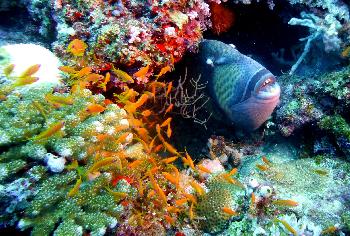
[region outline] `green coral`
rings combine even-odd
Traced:
[[[330,131],[337,137],[342,137],[340,136],[346,137],[350,142],[350,126],[345,119],[341,116],[337,114],[336,115],[330,116],[326,116],[321,119],[319,123],[318,123],[320,128],[326,130]]]
[[[218,176],[210,181],[207,186],[209,188],[209,192],[205,194],[199,201],[196,207],[196,213],[198,217],[200,226],[206,231],[211,233],[215,233],[223,230],[227,224],[231,216],[223,211],[223,207],[229,208],[239,213],[243,206],[245,193],[244,189],[228,182]]]
[[[26,86],[11,91],[0,104],[0,146],[2,150],[0,154],[0,219],[3,226],[16,226],[22,230],[31,228],[31,235],[81,235],[85,232],[90,232],[91,235],[103,235],[107,230],[115,227],[121,211],[114,198],[106,188],[111,182],[113,171],[101,173],[95,176],[88,176],[88,170],[95,163],[94,159],[99,151],[117,152],[123,150],[123,145],[114,141],[121,135],[129,130],[115,131],[118,126],[129,124],[125,118],[126,112],[113,104],[107,106],[105,111],[99,114],[89,114],[86,110],[87,106],[94,104],[103,105],[104,97],[100,95],[94,95],[88,90],[82,90],[73,94],[62,92],[54,95],[64,97],[72,97],[75,102],[71,105],[63,105],[57,109],[44,99],[46,95],[52,93],[52,88],[42,85],[38,86],[30,85],[30,89]],[[65,121],[64,127],[46,138],[36,140],[34,137],[46,130],[59,121]],[[108,134],[110,138],[97,144],[99,134]],[[41,110],[34,103],[40,104]],[[81,177],[82,183],[77,185]]]
[[[350,231],[350,214],[349,212],[345,212],[341,217],[341,219],[342,223],[347,231]]]
[[[347,67],[343,69],[342,70],[324,74],[324,75],[320,77],[315,85],[316,92],[319,94],[324,94],[324,93],[328,94],[337,99],[340,100],[344,101],[346,104],[350,104],[348,97],[349,97],[350,91],[349,87],[347,85],[350,81],[350,67]]]

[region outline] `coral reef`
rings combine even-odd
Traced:
[[[244,190],[236,190],[245,187],[231,177],[236,170],[226,173],[223,167],[215,173],[200,164],[196,166],[188,153],[179,152],[167,142],[163,134],[171,137],[170,118],[156,125],[156,136],[151,139],[152,130],[144,123],[148,116],[143,115],[148,95],[144,94],[128,96],[121,94],[119,98],[124,100],[124,110],[100,94],[95,95],[79,83],[91,73],[90,67],[82,67],[78,73],[69,74],[65,81],[76,80],[70,89],[62,84],[58,86],[48,82],[37,83],[36,75],[41,69],[39,64],[31,66],[18,75],[13,71],[15,65],[6,62],[3,67],[0,110],[2,110],[0,121],[1,125],[0,145],[2,149],[0,156],[1,160],[1,227],[17,227],[21,230],[30,230],[32,235],[81,235],[86,232],[95,235],[102,235],[113,232],[119,235],[140,231],[148,234],[163,235],[166,230],[174,227],[181,229],[183,223],[189,223],[206,230],[206,225],[195,223],[200,216],[209,209],[213,209],[220,213],[212,217],[222,224],[218,229],[214,224],[210,230],[219,231],[230,218],[230,214],[243,206]],[[179,157],[188,168],[181,172],[173,163]],[[85,48],[70,47],[73,54],[84,52]],[[157,154],[162,147],[174,156],[166,157],[164,152]],[[223,191],[226,196],[224,201],[214,196]],[[201,179],[200,172],[208,174],[208,179]],[[63,70],[74,70],[69,67],[59,67]],[[236,189],[231,193],[228,188]]]
[[[202,32],[209,24],[209,6],[203,1],[185,1],[167,2],[155,1],[150,2],[138,1],[83,1],[73,2],[65,0],[51,3],[44,1],[26,1],[30,14],[41,22],[40,33],[46,35],[54,25],[58,36],[53,46],[55,51],[60,55],[64,54],[64,45],[74,38],[82,39],[89,43],[91,51],[102,63],[97,65],[101,70],[112,65],[126,69],[132,74],[145,66],[149,66],[149,73],[143,78],[138,78],[139,83],[146,83],[151,73],[159,74],[162,68],[167,66],[172,67],[176,61],[180,60],[186,51],[194,49],[202,37]]]
[[[244,207],[244,203],[245,191],[240,187],[227,182],[224,182],[217,177],[210,180],[208,184],[206,185],[208,189],[208,194],[207,192],[201,200],[200,198],[198,204],[196,207],[196,212],[198,216],[199,223],[204,230],[211,233],[219,232],[225,228],[228,219],[232,216],[238,217],[242,213],[240,213]],[[228,208],[233,210],[233,214],[226,213],[220,209]]]
[[[295,151],[290,146],[287,150],[280,146],[272,149],[266,149],[262,159],[260,155],[244,156],[239,172],[241,182],[247,183],[247,193],[250,197],[248,211],[243,217],[231,222],[228,228],[223,231],[219,235],[299,235],[321,235],[327,232],[337,232],[342,236],[342,232],[346,232],[348,227],[346,222],[348,209],[348,190],[349,176],[348,172],[349,168],[349,164],[343,160],[326,158],[316,159],[312,158],[300,159],[295,159]]]
[[[299,130],[299,131],[308,126],[315,126],[319,128],[319,136],[324,136],[338,143],[334,149],[340,149],[345,156],[349,157],[348,148],[349,138],[348,133],[348,122],[347,111],[349,108],[349,98],[350,94],[349,85],[350,82],[349,77],[350,72],[348,66],[338,71],[329,72],[319,76],[310,77],[294,76],[285,75],[281,77],[280,82],[284,88],[284,96],[282,96],[280,107],[277,109],[276,116],[279,131],[285,136],[289,136]],[[329,145],[334,146],[334,144]]]
[[[38,45],[26,44],[7,45],[0,48],[0,233],[7,229],[19,230],[32,235],[253,235],[345,235],[350,232],[349,176],[350,144],[349,106],[350,102],[350,66],[321,74],[323,65],[348,63],[350,34],[348,5],[339,0],[306,1],[292,0],[288,1],[300,16],[288,15],[289,25],[306,27],[310,35],[300,41],[307,41],[290,72],[279,77],[282,90],[281,103],[265,127],[243,138],[223,135],[219,130],[208,129],[211,113],[203,111],[208,100],[203,91],[207,84],[195,79],[187,79],[187,69],[184,77],[174,81],[160,81],[161,77],[174,69],[174,65],[182,59],[186,52],[194,52],[202,38],[202,33],[210,27],[215,34],[227,34],[240,15],[232,7],[236,4],[252,4],[260,1],[236,0],[229,2],[218,0],[162,1],[114,0],[54,0],[20,0],[15,2],[0,2],[0,12],[26,8],[30,16],[38,25],[38,32],[49,42],[64,65],[48,50]],[[186,127],[176,127],[176,108],[183,118],[190,118],[204,126],[209,138],[207,146],[192,142],[197,146],[196,153],[188,148],[178,148],[173,142]],[[246,83],[243,96],[252,87],[251,80]],[[275,2],[267,0],[268,8],[275,10]],[[220,56],[217,67],[224,59]],[[15,32],[12,36],[18,40],[18,36]]]
[[[294,17],[289,20],[288,24],[293,25],[298,25],[308,27],[310,35],[304,38],[300,39],[300,41],[306,41],[304,48],[298,59],[292,67],[289,73],[291,74],[295,73],[304,60],[310,62],[314,59],[312,63],[313,70],[319,69],[333,63],[330,59],[329,61],[322,59],[332,52],[339,55],[341,49],[349,42],[350,36],[350,32],[348,29],[350,24],[349,9],[347,5],[341,1],[335,0],[317,1],[313,2],[307,1],[295,1],[293,0],[289,2],[293,5],[296,4],[306,4],[311,10],[308,12],[301,12],[300,19]],[[314,44],[323,44],[318,48],[318,52],[310,53],[311,49],[316,47]],[[322,55],[320,58],[314,57],[315,54]],[[325,54],[322,53],[322,48],[327,53]],[[335,61],[339,61],[339,57]],[[305,73],[305,72],[300,72],[300,74]],[[318,10],[322,8],[322,11]]]
[[[114,200],[112,195],[105,189],[111,181],[112,177],[111,173],[103,173],[96,177],[90,177],[92,181],[86,181],[86,171],[93,166],[93,157],[98,158],[99,149],[96,144],[102,145],[101,149],[107,151],[117,151],[122,149],[121,145],[117,143],[113,144],[112,140],[117,138],[126,131],[115,131],[116,127],[120,126],[126,113],[115,105],[108,105],[103,115],[90,115],[85,110],[88,105],[92,103],[103,104],[104,98],[100,95],[93,95],[87,90],[74,94],[74,103],[67,105],[62,105],[58,110],[45,100],[52,91],[52,87],[45,84],[45,86],[32,85],[30,89],[16,89],[6,96],[5,100],[1,102],[1,146],[3,150],[1,154],[1,200],[2,204],[1,217],[2,226],[13,225],[18,221],[18,227],[22,230],[33,227],[32,235],[47,235],[54,230],[56,235],[81,235],[83,231],[89,230],[93,235],[103,235],[107,228],[115,228],[117,221],[116,216],[120,209],[115,205],[111,204]],[[111,139],[106,139],[105,143],[98,141],[102,133],[108,133]],[[54,93],[53,95],[63,99],[72,96],[67,93]],[[64,120],[64,126],[54,131],[52,127]],[[84,167],[79,167],[77,162],[85,162]],[[95,151],[92,147],[96,147]]]

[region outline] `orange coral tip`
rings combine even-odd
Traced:
[[[75,39],[71,42],[70,42],[67,48],[67,51],[71,53],[75,56],[83,56],[88,46],[87,45],[84,41],[77,39]]]

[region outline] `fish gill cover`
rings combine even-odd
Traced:
[[[192,0],[188,1],[86,0],[20,0],[0,1],[0,234],[41,235],[345,235],[350,234],[350,163],[350,127],[349,123],[350,75],[350,40],[349,3],[338,0],[303,1]]]

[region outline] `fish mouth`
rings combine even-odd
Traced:
[[[269,100],[273,98],[279,98],[280,94],[280,87],[276,80],[277,79],[273,76],[268,76],[268,77],[260,79],[258,83],[256,85],[254,90],[254,94],[258,99]]]

